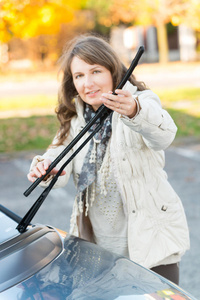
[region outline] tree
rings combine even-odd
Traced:
[[[4,42],[8,42],[12,37],[24,38],[28,38],[38,36],[42,34],[56,34],[60,29],[61,24],[66,24],[73,20],[76,11],[82,8],[85,4],[85,0],[74,0],[72,1],[64,0],[2,0],[0,2],[0,41]]]
[[[151,25],[155,26],[157,30],[157,34],[159,53],[159,61],[163,63],[168,62],[168,50],[167,33],[166,24],[172,21],[172,19],[183,17],[185,16],[189,7],[190,7],[191,1],[195,1],[198,2],[198,0],[134,0],[110,0],[107,6],[107,10],[103,17],[100,12],[99,21],[110,26],[113,25],[117,25],[121,23],[138,25],[142,25],[146,26]],[[94,0],[91,0],[89,2],[93,4]],[[95,1],[97,6],[99,1]],[[107,3],[105,0],[103,2]]]
[[[199,31],[200,29],[200,1],[198,0],[188,0],[187,11],[186,9],[185,14],[179,15],[174,14],[172,17],[172,22],[174,25],[178,25],[182,23],[183,23],[192,28],[195,30]]]

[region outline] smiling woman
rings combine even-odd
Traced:
[[[75,56],[72,61],[71,68],[73,79],[74,84],[78,94],[84,102],[92,106],[95,111],[99,108],[102,103],[101,95],[105,92],[112,91],[113,87],[113,82],[112,77],[110,71],[103,66],[99,65],[91,65],[82,60],[78,57]]]
[[[66,136],[69,132],[71,119],[77,114],[75,102],[80,100],[84,102],[84,98],[79,97],[79,93],[76,88],[76,84],[80,81],[83,86],[83,80],[89,80],[90,82],[86,82],[86,85],[90,85],[88,89],[88,86],[86,92],[93,92],[104,89],[98,93],[98,105],[94,107],[96,109],[102,104],[106,105],[109,108],[127,116],[132,115],[137,112],[136,105],[136,101],[134,101],[132,96],[128,90],[125,94],[122,90],[117,92],[118,94],[123,93],[117,97],[111,96],[113,89],[114,91],[125,74],[127,69],[122,63],[110,45],[103,39],[92,36],[85,36],[77,37],[67,44],[62,57],[61,58],[61,69],[64,75],[63,79],[63,83],[60,91],[59,104],[57,108],[57,115],[61,125],[59,132],[59,139],[56,144],[60,145],[65,140]],[[137,86],[137,89],[141,91],[146,89],[145,84],[137,81],[132,73],[129,80],[133,85]],[[91,81],[92,77],[95,78],[97,77],[100,82],[101,87],[96,86],[94,90],[90,90],[92,84],[93,89],[96,83]],[[121,110],[122,97],[120,100],[119,96],[124,97],[125,102],[125,107]],[[88,78],[89,73],[85,74],[83,73],[90,71],[94,70],[94,76],[90,76]],[[77,79],[71,72],[77,72]],[[95,101],[91,93],[90,101]],[[79,67],[80,62],[84,69]],[[107,81],[102,77],[106,76]],[[77,69],[72,71],[72,67]],[[74,97],[77,101],[73,101]],[[106,85],[104,88],[102,84]]]
[[[72,155],[74,159],[63,169],[54,187],[60,187],[66,185],[72,173],[77,192],[74,203],[70,226],[70,233],[93,242],[109,250],[114,251],[156,272],[177,283],[179,279],[179,263],[182,256],[189,247],[189,233],[184,211],[180,199],[168,182],[164,169],[165,163],[164,150],[171,144],[176,134],[177,128],[168,112],[162,108],[160,98],[132,75],[122,89],[116,89],[127,71],[125,67],[109,44],[101,38],[86,35],[78,37],[68,44],[61,59],[61,69],[64,73],[59,94],[59,103],[56,111],[60,123],[60,127],[51,145],[44,155],[35,157],[32,162],[28,178],[32,182],[43,175],[42,186],[47,187],[61,166]],[[76,143],[66,156],[46,176],[47,168],[75,138],[91,119],[96,115],[96,111],[102,104],[109,108],[109,113],[90,142],[86,144],[76,156],[77,150],[80,144]],[[87,133],[87,137],[97,127],[95,123]]]

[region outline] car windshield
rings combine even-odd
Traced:
[[[1,210],[0,213],[0,221],[1,227],[0,244],[18,235],[20,234],[16,228],[16,227],[18,224],[17,222],[10,218],[4,213]]]

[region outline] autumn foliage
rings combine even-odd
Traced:
[[[65,0],[0,0],[0,41],[4,42],[8,42],[12,37],[24,38],[28,38],[44,34],[56,34],[60,29],[61,24],[68,23],[73,20],[76,11],[81,9],[84,5],[84,0],[75,0],[71,1]]]

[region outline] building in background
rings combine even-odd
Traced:
[[[151,63],[159,61],[159,55],[157,41],[157,35],[156,28],[152,26],[147,27],[137,26],[126,27],[123,26],[114,27],[111,31],[111,36],[110,41],[112,46],[116,49],[118,53],[125,62],[130,63],[140,45],[145,45],[145,52],[141,60],[142,62]],[[189,62],[193,61],[198,60],[197,45],[197,38],[196,34],[194,30],[184,25],[182,25],[175,27],[170,24],[168,26],[168,35],[169,57],[169,61],[178,61]]]

